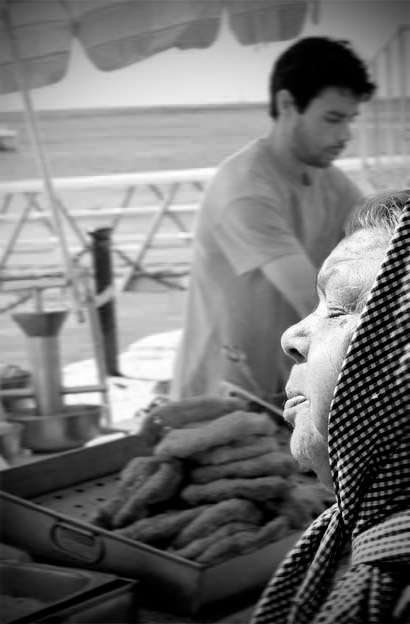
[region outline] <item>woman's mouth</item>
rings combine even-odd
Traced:
[[[304,403],[308,403],[308,399],[303,395],[296,395],[290,397],[286,402],[284,406],[283,412],[283,416],[286,422],[293,426],[294,426],[296,415],[296,407]]]

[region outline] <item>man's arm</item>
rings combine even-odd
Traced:
[[[270,281],[302,318],[311,313],[314,308],[317,304],[317,298],[315,284],[317,271],[307,256],[302,254],[298,255],[288,255],[268,262],[261,268],[266,278]]]
[[[311,312],[317,303],[315,284],[317,271],[298,240],[290,229],[278,202],[268,198],[266,193],[252,197],[242,197],[231,202],[226,207],[223,218],[215,229],[215,236],[226,254],[236,273],[240,275],[258,268],[302,318]]]

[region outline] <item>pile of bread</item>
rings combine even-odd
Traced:
[[[212,565],[241,554],[252,552],[293,532],[304,528],[333,501],[332,495],[312,477],[301,474],[289,452],[289,433],[286,427],[274,421],[271,413],[255,411],[255,407],[240,399],[199,397],[161,405],[147,414],[140,433],[151,450],[150,455],[134,458],[124,467],[115,495],[101,507],[92,522],[121,535],[203,564]]]

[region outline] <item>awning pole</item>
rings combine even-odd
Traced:
[[[5,34],[10,50],[14,65],[16,78],[22,95],[28,120],[28,126],[39,167],[41,172],[46,194],[48,199],[55,228],[58,238],[60,242],[64,266],[70,283],[74,307],[80,322],[85,320],[81,307],[79,289],[77,279],[69,251],[62,224],[60,211],[54,188],[50,169],[45,150],[42,143],[36,117],[32,103],[30,92],[28,88],[23,64],[20,57],[17,39],[15,35],[8,7],[6,6],[3,11],[3,16],[5,27]]]

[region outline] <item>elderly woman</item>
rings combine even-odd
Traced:
[[[323,263],[317,278],[319,303],[313,313],[286,331],[282,339],[283,349],[295,361],[287,385],[286,419],[293,427],[290,450],[301,465],[316,472],[322,482],[335,490],[336,502],[311,525],[282,564],[263,594],[253,618],[253,624],[339,624],[410,622],[410,258],[410,190],[371,198],[356,210],[346,228],[346,236]]]

